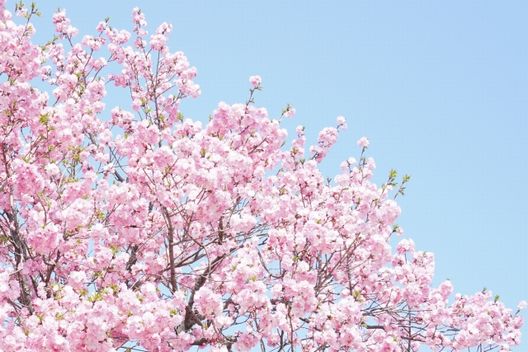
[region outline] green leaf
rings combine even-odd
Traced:
[[[49,114],[47,113],[42,115],[41,115],[39,119],[39,122],[43,125],[47,125],[49,121]]]

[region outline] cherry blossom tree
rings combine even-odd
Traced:
[[[315,145],[307,147],[303,127],[298,127],[292,141],[280,122],[296,113],[289,105],[274,119],[253,100],[262,85],[260,76],[251,76],[248,101],[232,105],[220,103],[206,125],[186,118],[180,108],[183,99],[198,97],[201,89],[194,81],[196,72],[182,52],[171,52],[166,43],[172,27],[164,22],[149,36],[143,12],[133,9],[131,32],[114,28],[108,20],[99,23],[93,36],[80,37],[63,10],[52,15],[56,33],[46,44],[32,42],[35,30],[30,19],[39,13],[36,6],[15,5],[14,15],[7,11],[3,0],[0,4],[0,237],[0,351],[181,351],[205,348],[210,351],[347,351],[370,352],[409,351],[507,351],[520,342],[521,309],[508,309],[486,289],[473,295],[454,295],[449,280],[433,287],[434,256],[418,250],[395,223],[400,211],[395,199],[404,192],[408,177],[399,178],[394,170],[380,187],[371,180],[375,164],[366,154],[369,142],[365,137],[358,141],[358,156],[341,163],[341,172],[332,178],[322,176],[319,165],[346,125],[344,117],[337,117],[336,125],[322,130]],[[112,107],[105,104],[107,88],[130,98],[129,105]]]

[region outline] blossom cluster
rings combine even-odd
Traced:
[[[293,116],[296,110],[289,105],[277,119],[254,103],[253,93],[263,88],[260,76],[250,77],[250,99],[240,104],[219,103],[206,124],[186,118],[180,108],[183,100],[201,95],[195,79],[197,72],[182,52],[170,52],[167,42],[173,26],[163,23],[150,36],[144,14],[137,8],[133,10],[131,32],[114,28],[107,20],[97,24],[96,35],[80,37],[63,10],[52,16],[57,36],[45,45],[34,44],[31,20],[35,8],[17,10],[28,21],[17,21],[0,0],[0,265],[0,351],[124,351],[128,350],[181,351],[208,347],[210,351],[276,350],[386,352],[431,350],[435,351],[496,350],[505,351],[520,343],[521,316],[485,290],[472,295],[454,294],[449,280],[433,287],[434,259],[432,253],[419,251],[396,224],[400,209],[394,197],[403,192],[406,177],[399,183],[394,171],[380,187],[371,180],[376,163],[364,154],[370,142],[365,137],[358,141],[361,157],[343,162],[341,172],[328,181],[318,167],[347,125],[344,117],[338,116],[335,127],[323,128],[315,145],[307,147],[303,126],[290,143],[280,118]],[[129,105],[107,107],[106,98],[110,88],[129,98]],[[395,236],[400,242],[391,247]]]

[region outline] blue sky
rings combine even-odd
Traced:
[[[521,1],[278,1],[100,1],[41,0],[43,18],[36,21],[41,39],[50,33],[50,16],[57,7],[64,8],[82,34],[92,33],[98,21],[108,16],[115,27],[130,29],[130,10],[137,5],[143,9],[151,26],[167,21],[174,25],[170,46],[174,50],[183,50],[199,71],[197,80],[203,91],[202,97],[182,106],[187,116],[204,120],[220,100],[232,103],[243,101],[247,97],[248,75],[261,74],[264,88],[255,100],[276,116],[288,102],[297,108],[297,116],[288,126],[292,135],[296,124],[306,125],[308,137],[314,141],[320,128],[334,124],[337,114],[347,117],[349,127],[323,165],[326,175],[334,176],[342,159],[359,154],[354,142],[364,134],[372,141],[368,152],[378,162],[377,180],[382,181],[392,167],[413,176],[406,195],[400,202],[403,210],[400,223],[419,248],[436,253],[436,282],[450,278],[459,292],[473,293],[487,287],[513,308],[520,299],[528,299],[528,157],[528,20],[528,3]],[[524,347],[528,346],[528,328],[524,328]]]

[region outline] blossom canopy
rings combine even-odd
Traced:
[[[206,124],[186,118],[181,109],[182,100],[200,96],[196,70],[182,52],[170,52],[167,42],[173,26],[163,23],[150,35],[143,12],[133,9],[131,32],[114,28],[108,20],[98,23],[94,34],[81,37],[62,9],[52,16],[56,33],[47,44],[34,44],[31,18],[39,13],[35,5],[16,4],[15,15],[6,10],[4,1],[0,1],[0,312],[0,351],[181,351],[204,348],[213,351],[356,351],[361,352],[432,351],[508,351],[520,342],[522,301],[518,310],[509,309],[487,289],[472,295],[454,294],[449,280],[433,286],[434,258],[431,252],[419,251],[396,223],[400,209],[395,199],[403,194],[409,178],[392,171],[380,187],[371,180],[376,163],[367,154],[369,139],[358,140],[358,157],[342,162],[340,173],[328,180],[318,167],[347,125],[344,116],[337,117],[335,126],[322,129],[315,144],[308,147],[303,127],[298,127],[290,141],[281,121],[296,114],[289,104],[277,118],[255,104],[255,94],[263,88],[261,76],[250,76],[248,101],[237,104],[219,103]],[[128,106],[108,106],[107,93],[110,89],[130,98]]]

